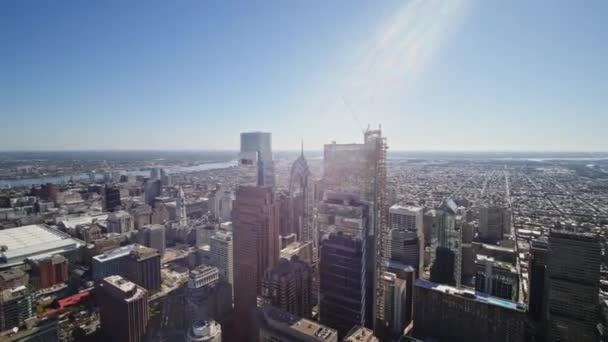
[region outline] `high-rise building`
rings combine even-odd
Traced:
[[[599,284],[600,270],[602,259],[601,245],[597,236],[589,234],[581,234],[554,230],[549,233],[549,256],[547,272],[548,278],[548,325],[548,339],[552,341],[577,341],[581,342],[592,341],[597,341],[597,335],[596,326],[598,322]]]
[[[321,236],[319,278],[320,282],[320,319],[323,324],[336,328],[342,337],[355,325],[360,325],[372,327],[374,273],[373,235],[371,235],[370,206],[355,195],[326,192],[323,201],[319,204],[317,222]]]
[[[69,277],[68,270],[68,260],[61,255],[54,255],[46,258],[33,260],[33,270],[37,277],[39,289],[44,289],[54,285],[67,282]]]
[[[547,297],[546,292],[546,272],[549,247],[547,239],[537,239],[530,242],[530,256],[528,268],[529,272],[529,313],[533,321],[543,324],[542,323],[547,319],[545,318]]]
[[[140,342],[144,341],[144,337],[147,330],[148,318],[148,298],[147,291],[134,283],[123,278],[117,275],[113,275],[104,279],[99,286],[99,294],[100,298],[99,303],[100,310],[101,330],[106,337],[115,341],[134,342]]]
[[[136,244],[132,244],[114,249],[93,257],[92,260],[92,267],[93,279],[98,282],[107,277],[113,275],[120,275],[152,292],[160,289],[160,255],[158,251],[154,249]]]
[[[462,219],[458,214],[458,208],[455,202],[451,199],[446,199],[436,211],[437,219],[436,231],[432,235],[431,248],[434,253],[433,264],[431,268],[431,281],[448,285],[453,285],[460,288],[461,280],[462,256],[462,231],[461,227],[462,223]]]
[[[142,246],[138,246],[131,251],[122,261],[124,264],[124,274],[126,278],[144,288],[150,293],[152,293],[160,290],[161,286],[160,255],[158,251],[155,249]]]
[[[517,301],[519,297],[519,273],[514,265],[504,262],[498,261],[491,257],[480,254],[477,254],[475,263],[476,267],[475,284],[476,291],[483,292],[495,297],[501,298],[513,301]]]
[[[120,190],[117,186],[110,186],[106,185],[104,189],[103,203],[104,205],[104,211],[114,211],[118,207],[122,205],[121,201]]]
[[[338,335],[336,330],[305,318],[302,318],[272,306],[267,303],[256,309],[256,318],[258,329],[258,342],[338,342]],[[257,340],[254,338],[249,338],[245,340]]]
[[[21,327],[25,322],[25,320],[35,316],[34,303],[33,295],[26,286],[20,286],[0,291],[0,331],[3,331]]]
[[[526,311],[524,305],[474,292],[436,283],[421,279],[417,279],[414,284],[414,337],[425,340],[450,341],[493,341],[516,342],[524,341]]]
[[[176,218],[179,223],[179,224],[184,226],[188,224],[188,219],[186,211],[186,201],[184,193],[182,188],[180,186],[179,189],[177,193],[176,202]]]
[[[262,296],[264,301],[278,308],[298,316],[308,318],[312,317],[312,304],[311,300],[312,286],[312,274],[310,265],[294,256],[291,260],[281,259],[275,267],[267,271],[264,277],[263,283]]]
[[[257,158],[256,162],[257,166],[257,186],[274,186],[275,182],[274,168],[274,164],[272,156],[271,139],[271,133],[261,132],[242,132],[240,138],[240,152],[243,154],[250,154],[255,153]]]
[[[424,238],[423,229],[423,208],[410,206],[393,205],[389,210],[389,245],[388,258],[413,267],[418,271],[423,268]]]
[[[222,278],[232,285],[234,285],[234,260],[233,237],[231,232],[221,231],[217,231],[210,239],[210,259],[211,265],[217,267]]]
[[[146,204],[154,208],[156,204],[156,198],[161,196],[162,190],[162,184],[160,180],[148,179],[144,182],[144,200]]]
[[[489,243],[495,243],[498,241],[502,240],[505,234],[510,234],[511,230],[511,213],[509,209],[499,205],[484,205],[479,208],[479,238],[483,241]]]
[[[309,169],[308,164],[304,155],[302,146],[301,154],[292,165],[290,172],[289,187],[289,223],[291,232],[297,233],[299,241],[312,241],[312,216],[313,198],[310,187],[309,180],[311,173]]]
[[[328,144],[324,146],[323,178],[320,183],[323,192],[331,191],[358,194],[364,200],[370,203],[370,214],[372,225],[370,232],[373,247],[369,249],[375,266],[371,268],[373,293],[368,299],[374,309],[372,313],[373,317],[374,330],[381,336],[381,331],[386,325],[384,318],[384,301],[381,283],[382,279],[382,274],[385,270],[384,262],[387,258],[386,243],[388,232],[388,214],[386,180],[386,138],[382,136],[381,129],[373,130],[367,129],[364,133],[364,144]],[[318,253],[318,246],[313,246],[315,253]],[[317,234],[313,230],[313,237]]]
[[[4,342],[60,342],[58,319],[43,319],[36,326],[21,330],[15,334],[1,336],[1,340]]]
[[[141,228],[138,233],[138,242],[143,245],[157,250],[163,256],[166,246],[166,226],[159,224],[153,224],[151,225],[147,225]]]
[[[278,209],[275,202],[272,187],[260,187],[240,186],[237,191],[233,211],[234,265],[234,281],[235,315],[236,320],[244,325],[239,330],[241,340],[246,340],[247,334],[253,333],[251,322],[253,313],[257,302],[257,295],[261,293],[262,281],[265,271],[275,266],[279,258],[279,242]]]
[[[210,317],[223,324],[232,313],[232,286],[224,280],[220,279],[219,273],[216,267],[202,265],[190,271],[187,284],[185,296],[183,296],[184,301],[185,317],[186,326],[188,327],[198,321],[207,319]]]
[[[14,268],[0,271],[0,291],[17,287],[21,286],[25,286],[29,284],[29,275],[24,271],[18,268]]]
[[[187,335],[186,342],[222,342],[222,332],[220,324],[212,320],[201,320],[196,322],[195,322],[189,330]]]
[[[116,233],[123,234],[132,231],[134,228],[134,224],[131,215],[127,212],[123,210],[121,210],[114,212],[110,213],[107,218],[107,233]]]
[[[405,265],[396,261],[388,260],[386,268],[388,270],[383,273],[381,285],[383,286],[385,305],[384,304],[385,312],[384,316],[387,324],[387,329],[388,333],[391,337],[396,338],[404,334],[404,331],[411,328],[413,305],[413,283],[416,278],[416,272],[415,268],[409,265]]]

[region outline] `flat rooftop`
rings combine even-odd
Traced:
[[[490,296],[484,293],[475,291],[459,289],[455,287],[436,283],[421,279],[416,279],[414,285],[416,286],[452,295],[490,305],[500,306],[502,308],[525,312],[525,305],[500,298]]]
[[[401,205],[395,204],[389,208],[389,212],[394,213],[418,213],[422,214],[423,212],[423,208],[421,207],[410,205]]]
[[[0,231],[0,245],[5,250],[0,252],[0,268],[8,267],[20,264],[26,259],[38,259],[72,251],[85,245],[83,241],[76,239],[65,233],[42,224],[36,224],[1,230]]]
[[[271,325],[278,326],[279,329],[290,329],[298,332],[304,335],[312,337],[318,341],[324,341],[337,340],[337,331],[314,321],[299,317],[269,305],[264,305],[262,308],[264,315]]]

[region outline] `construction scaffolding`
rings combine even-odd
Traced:
[[[387,148],[386,138],[382,136],[381,129],[371,130],[368,128],[365,133],[365,143],[370,149],[368,172],[370,172],[368,178],[368,197],[373,203],[373,229],[375,242],[374,297],[374,330],[376,336],[383,336],[387,326],[385,319],[385,298],[382,283],[382,275],[386,270],[386,252],[387,244],[386,239],[388,227],[388,207],[386,193],[386,180],[387,176],[386,161],[386,154]]]

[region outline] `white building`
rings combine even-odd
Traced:
[[[133,230],[134,224],[130,214],[123,210],[119,210],[121,211],[114,212],[108,215],[107,222],[107,229],[108,233],[116,233],[123,234]]]
[[[211,237],[210,242],[211,264],[219,269],[220,275],[232,285],[234,285],[233,262],[233,242],[232,233],[223,231],[219,231]]]

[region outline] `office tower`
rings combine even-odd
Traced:
[[[214,216],[221,223],[226,222],[231,220],[232,204],[234,198],[234,194],[231,190],[223,188],[221,184],[217,184],[215,188],[209,196],[209,209]]]
[[[124,264],[122,261],[132,250],[136,248],[135,244],[125,246],[106,250],[101,254],[93,256],[92,261],[92,270],[93,280],[96,282],[100,282],[105,278],[112,275],[120,275],[124,274]]]
[[[386,140],[380,129],[372,130],[368,128],[364,133],[364,144],[328,144],[324,146],[323,178],[320,186],[324,192],[328,191],[358,194],[371,205],[370,212],[372,226],[370,231],[373,232],[374,246],[370,249],[376,266],[372,267],[374,295],[368,299],[375,302],[370,306],[375,307],[373,321],[375,330],[380,334],[381,327],[386,327],[383,316],[384,312],[384,301],[382,287],[379,286],[387,255],[386,246],[386,241],[388,233],[388,208],[386,202],[387,197],[386,184]],[[314,250],[318,252],[318,246],[313,246]],[[318,234],[313,231],[313,235]]]
[[[397,261],[413,267],[418,271],[422,268],[423,256],[423,245],[421,237],[416,231],[411,231],[396,229],[392,228],[389,233],[388,258],[391,260]]]
[[[312,314],[312,304],[311,300],[312,284],[312,274],[310,265],[294,256],[291,260],[284,259],[280,259],[278,264],[273,268],[267,271],[263,280],[262,296],[265,302],[290,313],[302,317],[311,318]]]
[[[389,208],[389,229],[395,229],[405,231],[411,231],[416,232],[423,233],[423,208],[419,207],[411,206],[394,205]]]
[[[479,237],[482,241],[493,244],[503,239],[503,235],[511,233],[511,213],[509,209],[505,207],[496,205],[484,205],[479,208]]]
[[[160,289],[160,255],[157,250],[136,244],[132,244],[107,251],[103,254],[97,255],[92,258],[92,267],[93,279],[98,282],[111,275],[120,275],[134,282],[150,291],[155,291]]]
[[[220,279],[218,268],[202,265],[190,271],[184,298],[185,319],[188,326],[200,320],[208,319],[210,317],[218,321],[223,325],[227,318],[231,316],[232,310],[232,286],[224,280]]]
[[[143,245],[154,249],[158,251],[162,255],[164,254],[166,245],[166,228],[164,225],[156,224],[148,225],[141,228],[138,233],[138,242]]]
[[[318,218],[319,232],[322,236],[320,250],[319,276],[320,280],[320,320],[323,324],[333,327],[338,330],[341,337],[355,325],[372,326],[374,270],[373,238],[370,234],[370,207],[368,203],[360,200],[356,195],[325,192],[324,199],[319,205],[319,213]]]
[[[338,342],[338,335],[336,330],[305,318],[301,318],[288,312],[279,309],[268,304],[264,304],[256,309],[256,319],[259,330],[257,334],[260,342],[278,342],[282,341],[297,342]],[[250,340],[256,340],[252,337]]]
[[[461,230],[462,219],[458,214],[458,209],[455,203],[452,199],[448,199],[441,204],[438,210],[436,210],[437,220],[436,232],[433,233],[431,244],[432,251],[435,255],[431,269],[431,281],[448,285],[454,285],[460,288],[461,280],[462,254],[461,241],[462,243],[462,228]]]
[[[493,258],[484,255],[478,254],[475,263],[476,267],[475,286],[476,291],[487,293],[492,296],[517,302],[519,297],[519,274],[514,265],[509,263],[498,261]]]
[[[60,192],[60,188],[59,185],[51,183],[47,183],[44,185],[42,185],[41,193],[41,197],[42,199],[56,203]]]
[[[156,167],[151,169],[150,178],[153,180],[160,180],[161,178],[161,169]]]
[[[517,342],[524,341],[525,333],[525,306],[520,304],[474,292],[432,282],[421,279],[417,279],[414,284],[414,336],[423,340],[454,341],[470,341]]]
[[[146,333],[148,321],[148,296],[146,290],[132,282],[125,279],[117,275],[106,277],[99,286],[99,306],[101,326],[101,330],[106,337],[115,341],[134,342],[142,342]]]
[[[222,342],[222,332],[220,324],[212,320],[201,320],[196,322],[195,322],[189,330],[187,335],[186,342]]]
[[[530,241],[530,257],[528,266],[529,276],[529,304],[529,313],[532,319],[536,322],[543,322],[547,319],[545,318],[547,297],[546,292],[546,272],[549,246],[547,239],[539,239]]]
[[[291,226],[291,231],[297,234],[300,241],[312,241],[312,216],[313,198],[310,187],[309,180],[311,173],[303,153],[303,146],[302,144],[301,154],[291,166],[289,182],[289,223]]]
[[[279,242],[278,211],[274,198],[272,187],[258,187],[240,186],[237,191],[233,209],[234,266],[234,280],[235,314],[236,321],[242,322],[243,326],[239,331],[241,340],[246,340],[246,336],[253,332],[251,324],[252,316],[257,302],[256,297],[261,291],[263,275],[266,270],[275,266],[278,261],[279,253]]]
[[[134,229],[141,229],[143,226],[151,224],[151,220],[152,210],[151,206],[146,204],[142,204],[130,209],[129,212],[132,216],[134,224]]]
[[[127,212],[122,210],[118,210],[120,211],[113,212],[108,215],[107,222],[107,233],[116,233],[123,234],[132,231],[134,227],[133,221],[130,214]]]
[[[184,226],[188,224],[188,219],[186,211],[186,201],[184,193],[182,188],[180,186],[179,188],[176,199],[176,218],[179,223],[179,224]]]
[[[69,277],[68,270],[68,260],[61,255],[55,255],[41,259],[36,259],[32,261],[33,267],[33,271],[36,276],[39,288],[44,289],[54,285],[67,282]]]
[[[401,336],[405,330],[411,328],[413,305],[413,283],[416,278],[416,272],[415,268],[409,265],[405,265],[396,261],[390,260],[385,263],[387,271],[383,272],[381,285],[383,286],[385,305],[384,304],[385,311],[384,316],[387,323],[387,331],[388,335],[394,338]]]
[[[162,185],[160,180],[147,179],[144,183],[144,200],[146,204],[154,208],[156,204],[156,198],[160,196],[162,191]]]
[[[256,160],[257,164],[257,186],[274,186],[275,182],[274,169],[274,164],[272,156],[271,141],[271,134],[264,132],[243,132],[240,137],[241,141],[240,150],[241,154],[248,154],[255,153],[257,158]]]
[[[210,243],[211,265],[217,267],[220,273],[220,276],[233,286],[234,284],[234,260],[233,237],[231,232],[217,231],[210,239]]]
[[[161,286],[160,256],[159,252],[155,249],[137,245],[122,261],[124,264],[124,277],[144,288],[150,293],[152,293],[160,290]]]
[[[547,272],[548,276],[548,339],[552,341],[577,341],[581,342],[597,340],[596,333],[596,326],[598,322],[599,282],[602,253],[599,238],[590,234],[580,234],[554,230],[549,233],[549,256]]]
[[[120,190],[118,187],[112,186],[108,186],[107,183],[104,189],[103,204],[104,204],[103,211],[114,211],[118,207],[122,205],[121,201]]]
[[[358,326],[354,326],[346,335],[343,341],[346,342],[379,342],[380,340],[376,337],[374,335],[373,331],[364,327]]]
[[[34,309],[34,300],[33,295],[26,286],[20,286],[0,291],[0,331],[3,331],[20,327],[24,324],[26,319],[33,317],[35,317],[36,313]]]

